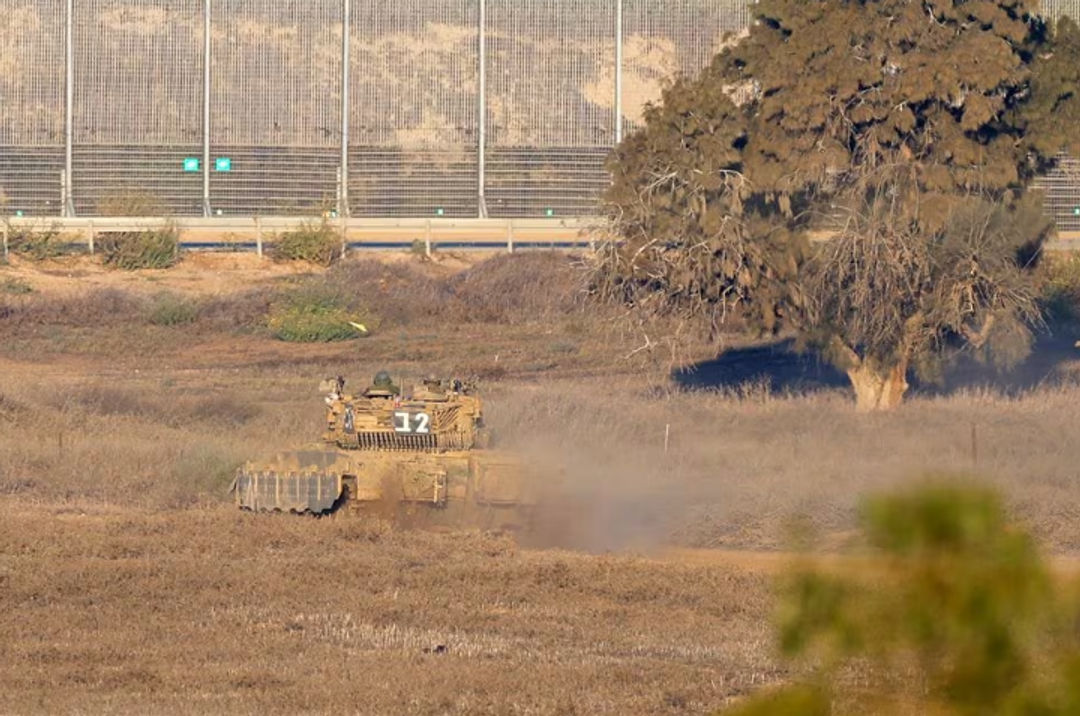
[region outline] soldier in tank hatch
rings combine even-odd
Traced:
[[[365,390],[363,396],[369,398],[395,398],[400,396],[401,392],[400,387],[394,384],[389,373],[385,370],[381,370],[374,375],[372,385]]]

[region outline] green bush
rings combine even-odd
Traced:
[[[786,703],[794,713],[1066,714],[1080,706],[1080,641],[1074,628],[1080,615],[1075,602],[1057,585],[1030,536],[1010,524],[998,496],[984,488],[941,482],[868,501],[861,516],[866,549],[847,566],[797,565],[783,580],[779,615],[780,646],[784,653],[810,667],[807,682],[751,700],[733,711],[740,716],[782,712],[772,706]]]
[[[98,243],[105,265],[125,270],[150,269],[161,269],[168,268],[176,264],[179,258],[179,230],[174,226],[169,225],[159,229],[101,234]]]
[[[268,326],[273,336],[281,340],[293,342],[326,342],[347,340],[364,336],[350,322],[360,323],[371,329],[372,319],[361,311],[356,310],[343,295],[320,287],[306,287],[286,295],[271,307],[268,322]]]
[[[0,293],[15,295],[23,295],[32,293],[34,289],[25,280],[15,277],[9,277],[0,281]]]
[[[195,322],[198,317],[198,306],[191,299],[168,292],[162,292],[152,298],[148,311],[147,319],[151,324],[161,326],[174,326],[187,324]]]
[[[298,229],[284,232],[276,237],[271,254],[273,259],[279,261],[305,261],[324,266],[328,266],[341,256],[341,236],[325,219],[318,223],[306,222]]]
[[[23,257],[38,261],[56,258],[64,252],[59,227],[53,226],[39,229],[27,227],[14,227],[8,226],[8,245],[10,251]]]
[[[428,253],[429,248],[428,243],[421,239],[414,239],[411,245],[410,253],[421,261],[427,261],[430,257]],[[430,246],[431,253],[436,250],[436,245],[432,243]]]
[[[1053,322],[1074,322],[1080,320],[1080,257],[1072,254],[1064,255],[1049,254],[1043,260],[1039,268],[1040,289],[1039,294],[1040,302],[1049,320]]]

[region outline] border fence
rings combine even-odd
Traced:
[[[138,0],[0,0],[0,214],[22,216],[306,216],[491,218],[574,217],[592,213],[596,196],[609,181],[602,165],[611,148],[639,122],[646,103],[658,98],[664,82],[676,74],[696,72],[719,50],[727,33],[746,27],[751,17],[745,0]],[[1069,159],[1043,183],[1049,208],[1063,229],[1080,229],[1080,163]],[[1080,16],[1080,0],[1043,0],[1047,14]]]

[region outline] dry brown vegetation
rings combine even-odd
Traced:
[[[370,713],[564,713],[701,711],[778,674],[768,655],[765,575],[719,565],[687,566],[624,556],[591,557],[572,553],[519,551],[508,538],[476,534],[395,534],[354,521],[256,518],[223,508],[147,514],[115,509],[75,510],[14,507],[7,504],[0,536],[0,606],[10,617],[0,627],[5,668],[0,669],[0,709],[6,712],[237,713],[355,712]]]
[[[1080,543],[1077,525],[1080,391],[1063,369],[1060,380],[1010,394],[992,387],[917,396],[895,413],[859,417],[841,388],[788,394],[755,380],[721,389],[684,390],[659,372],[622,360],[641,340],[611,328],[616,317],[583,310],[574,266],[557,254],[536,254],[475,263],[353,260],[308,275],[267,264],[267,279],[229,277],[228,257],[219,258],[217,284],[175,271],[101,275],[76,262],[0,267],[0,278],[22,281],[34,291],[0,295],[0,611],[0,712],[184,712],[701,712],[784,676],[768,633],[770,551],[783,547],[794,523],[817,525],[831,546],[846,540],[860,495],[909,480],[925,470],[965,471],[1003,488],[1012,510],[1055,552],[1074,553]],[[322,520],[234,513],[226,491],[240,461],[317,437],[320,378],[341,373],[359,382],[384,365],[407,382],[431,370],[479,376],[500,441],[563,477],[550,507],[520,544],[500,535],[403,533],[344,517]],[[371,338],[332,344],[288,344],[269,338],[262,320],[277,293],[313,280],[356,294],[382,319]],[[173,304],[195,307],[191,320],[164,321],[156,311]],[[671,547],[740,549],[738,553],[668,552]]]

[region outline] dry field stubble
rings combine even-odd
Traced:
[[[622,556],[593,557],[563,552],[521,552],[506,538],[476,534],[396,534],[348,520],[257,519],[223,508],[146,513],[120,509],[81,511],[15,507],[7,505],[0,534],[2,595],[0,709],[6,712],[247,713],[318,711],[378,713],[560,712],[564,713],[702,711],[779,674],[769,657],[764,576],[747,570],[679,565]]]
[[[0,711],[220,712],[357,710],[367,712],[667,712],[707,710],[755,685],[781,678],[768,633],[768,575],[776,561],[746,556],[651,558],[669,547],[782,548],[791,522],[812,523],[837,541],[852,527],[858,497],[931,470],[974,472],[1002,487],[1016,513],[1053,550],[1070,553],[1080,544],[1076,426],[1080,387],[1044,387],[1012,397],[978,389],[943,397],[917,397],[893,415],[856,416],[842,390],[786,397],[755,386],[723,392],[673,390],[617,360],[628,348],[597,319],[552,299],[557,285],[521,293],[504,261],[466,271],[399,265],[385,272],[361,261],[326,275],[371,296],[385,323],[371,339],[340,344],[294,345],[272,341],[257,325],[277,285],[229,290],[227,280],[183,282],[167,272],[151,282],[114,286],[97,273],[91,295],[30,269],[1,269],[34,287],[36,293],[5,298],[0,308],[0,611]],[[383,364],[408,377],[434,370],[477,373],[485,385],[492,420],[504,443],[563,476],[563,484],[529,543],[549,550],[525,549],[492,535],[399,533],[341,518],[323,520],[234,514],[225,494],[234,466],[245,458],[316,437],[321,411],[314,387],[322,376],[344,373],[359,382]],[[198,302],[198,319],[165,326],[149,321],[147,297],[165,288]]]

